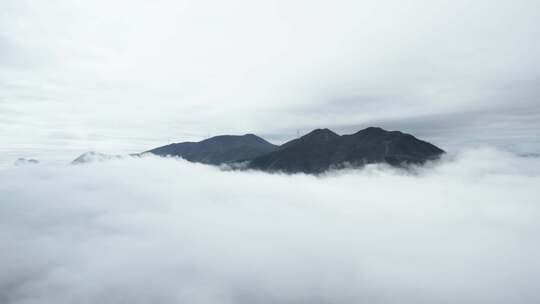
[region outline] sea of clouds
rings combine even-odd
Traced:
[[[381,166],[369,166],[362,170],[346,170],[319,176],[272,174],[244,171],[229,171],[176,159],[150,157],[119,159],[82,165],[54,165],[40,164],[0,169],[0,303],[12,304],[51,303],[437,303],[539,303],[540,261],[540,159],[520,157],[486,148],[465,151],[423,168],[404,171]]]

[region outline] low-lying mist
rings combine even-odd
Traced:
[[[250,303],[539,303],[540,259],[540,158],[519,158],[490,148],[464,152],[423,168],[407,171],[381,166],[369,166],[363,169],[332,172],[322,176],[268,174],[260,172],[229,171],[179,160],[150,157],[106,161],[76,166],[50,166],[42,164],[9,168],[0,171],[0,303]]]

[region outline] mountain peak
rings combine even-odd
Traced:
[[[371,127],[368,127],[360,131],[373,132],[382,131],[386,131],[386,130],[380,127],[373,126],[369,126]]]
[[[319,128],[315,129],[307,134],[332,134],[337,135],[336,133],[331,130],[327,128]]]
[[[329,140],[340,137],[339,136],[339,135],[327,128],[323,128],[325,129],[316,129],[305,135],[300,138],[313,138],[325,140]]]
[[[365,128],[353,134],[377,134],[390,133],[393,131],[389,131],[384,129],[380,127],[375,127],[372,126]]]
[[[246,134],[244,135],[222,135],[216,136],[197,142],[186,142],[173,144],[160,147],[151,150],[147,152],[157,155],[164,156],[168,155],[181,157],[189,161],[218,165],[224,163],[243,161],[249,160],[261,155],[275,150],[277,147],[260,137],[253,134]]]

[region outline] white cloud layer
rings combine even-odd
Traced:
[[[411,174],[384,167],[373,166],[361,171],[343,171],[318,178],[304,175],[273,175],[256,172],[225,172],[212,167],[190,163],[180,160],[152,158],[115,160],[78,166],[53,166],[42,164],[0,170],[0,302],[9,304],[116,303],[472,303],[539,303],[538,285],[540,278],[540,246],[538,239],[540,208],[540,160],[536,158],[518,158],[490,148],[466,152]]]

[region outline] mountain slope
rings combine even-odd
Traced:
[[[445,152],[441,149],[427,142],[418,139],[411,135],[396,131],[387,131],[380,128],[369,127],[354,134],[340,136],[327,129],[317,129],[302,137],[286,143],[276,151],[257,157],[249,163],[249,168],[270,171],[319,173],[334,167],[340,167],[346,164],[357,166],[372,163],[386,163],[396,166],[407,164],[420,164],[431,159],[435,159]]]
[[[224,163],[236,162],[241,161],[250,160],[254,158],[273,151],[277,149],[276,146],[253,134],[247,134],[242,136],[227,135],[217,136],[198,142],[188,142],[176,143],[160,147],[144,152],[145,153],[150,153],[161,156],[179,156],[189,161],[217,165]]]
[[[339,140],[340,136],[333,132],[327,129],[317,129],[302,137],[288,142],[284,144],[277,150],[268,154],[259,157],[250,162],[249,167],[255,169],[259,169],[269,171],[275,170],[289,172],[318,172],[318,168],[324,167],[327,168],[331,165],[331,158],[335,145]]]

